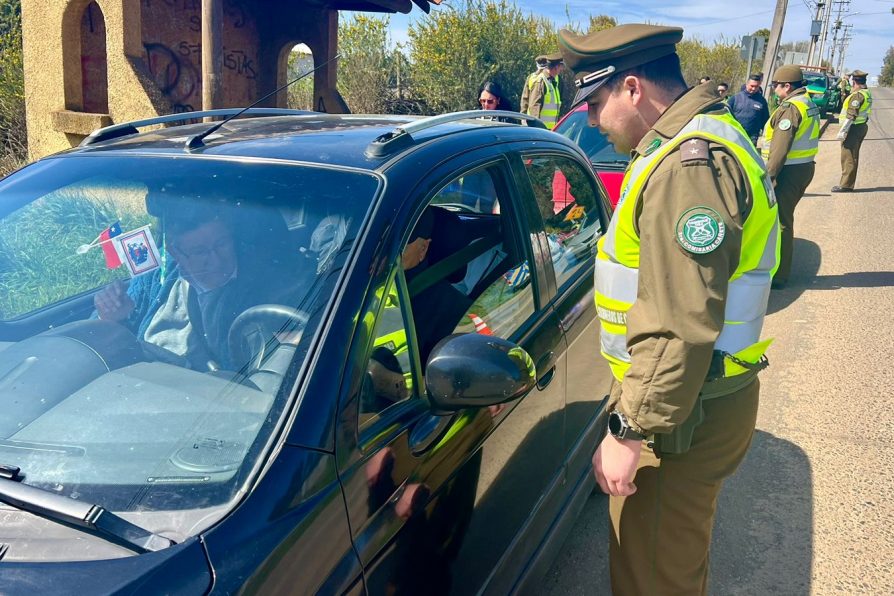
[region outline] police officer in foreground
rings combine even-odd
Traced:
[[[537,71],[528,76],[522,92],[520,110],[523,113],[539,118],[551,130],[555,127],[559,119],[561,100],[558,76],[563,66],[562,55],[557,52],[552,54],[539,56],[535,59],[538,66]]]
[[[584,36],[560,31],[561,51],[579,89],[574,102],[587,101],[590,125],[598,126],[619,151],[632,151],[619,202],[605,235],[599,241],[596,268],[596,305],[601,324],[601,350],[616,378],[608,404],[608,432],[593,456],[594,473],[602,490],[610,495],[610,560],[612,589],[615,594],[705,594],[709,545],[717,497],[723,480],[733,473],[749,449],[757,415],[759,386],[756,374],[766,363],[760,333],[776,264],[779,229],[774,194],[762,161],[745,133],[709,84],[687,89],[675,49],[684,31],[675,27],[627,24]]]
[[[842,141],[841,150],[841,158],[842,174],[839,185],[833,186],[830,192],[853,192],[858,169],[860,148],[868,130],[868,122],[871,114],[872,98],[867,86],[866,78],[869,74],[860,70],[854,70],[851,75],[853,83],[851,93],[845,101],[839,119],[842,123],[836,139]]]
[[[781,103],[765,125],[762,155],[767,165],[767,172],[773,183],[777,200],[781,230],[781,252],[779,266],[773,280],[772,287],[778,289],[784,287],[788,280],[792,262],[793,244],[794,210],[813,178],[815,170],[815,158],[818,152],[820,129],[819,110],[807,95],[802,69],[796,65],[785,65],[776,70],[772,86]]]

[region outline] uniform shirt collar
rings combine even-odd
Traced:
[[[659,118],[652,128],[643,138],[632,153],[634,158],[638,155],[644,155],[654,150],[656,140],[662,143],[676,136],[697,114],[716,111],[708,108],[716,104],[718,110],[722,111],[726,109],[712,87],[708,85],[698,85],[683,94],[675,100]]]

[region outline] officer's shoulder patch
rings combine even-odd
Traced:
[[[686,210],[678,219],[675,232],[676,238],[681,247],[688,252],[698,255],[710,253],[717,249],[724,240],[726,231],[724,222],[716,211],[706,206],[698,206]]]
[[[852,106],[856,107],[860,105],[861,101],[859,99],[855,99],[851,101],[851,106]]]
[[[683,165],[693,165],[696,163],[706,162],[709,158],[709,145],[708,141],[700,138],[692,138],[682,143],[680,150],[680,160]]]
[[[780,121],[778,125],[778,128],[783,131],[788,130],[791,128],[792,124],[791,120],[787,118],[785,118]]]

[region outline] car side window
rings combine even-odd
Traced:
[[[470,211],[477,213],[499,213],[499,203],[495,186],[490,173],[487,169],[483,169],[465,174],[453,180],[448,184],[432,199],[431,204],[454,210]]]
[[[441,339],[453,333],[480,333],[509,338],[535,313],[535,305],[530,260],[515,219],[507,189],[497,166],[458,176],[435,196],[418,221],[405,252],[416,256],[404,263],[407,278],[420,361],[424,367],[432,349]],[[467,186],[473,178],[476,182],[476,209],[456,210],[455,203],[442,200],[448,189]],[[418,254],[418,239],[429,236],[423,255]]]
[[[574,278],[575,274],[591,262],[596,253],[596,242],[603,232],[600,217],[600,189],[592,182],[592,175],[577,162],[568,158],[556,156],[526,156],[524,161],[547,236],[557,284],[560,289]]]
[[[367,312],[374,312],[378,307],[379,313],[374,322],[373,343],[368,359],[365,377],[361,393],[360,408],[360,420],[361,426],[371,421],[380,413],[392,405],[409,399],[413,393],[414,385],[411,364],[411,354],[407,339],[407,329],[397,287],[397,279],[393,276],[386,286],[376,291],[374,299],[375,303]]]

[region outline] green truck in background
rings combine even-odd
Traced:
[[[840,92],[837,86],[833,84],[831,78],[827,72],[820,70],[812,70],[805,68],[803,71],[807,89],[807,93],[812,102],[819,108],[821,118],[835,117],[841,101]]]

